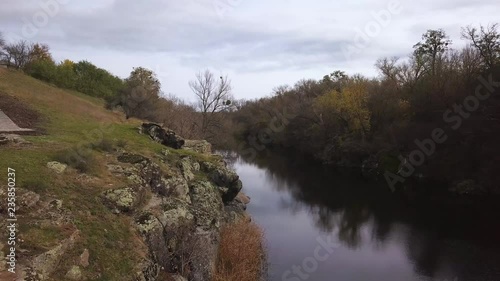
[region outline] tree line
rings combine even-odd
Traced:
[[[0,32],[0,64],[19,70],[33,77],[62,88],[74,90],[95,97],[105,99],[107,109],[121,109],[125,114],[127,119],[133,117],[160,123],[187,138],[207,139],[215,143],[227,139],[227,135],[221,136],[220,131],[225,127],[222,112],[232,109],[232,89],[230,79],[226,76],[216,77],[214,73],[207,70],[199,72],[189,85],[197,99],[197,104],[190,104],[173,95],[165,95],[161,90],[161,83],[153,71],[143,67],[137,67],[132,70],[128,78],[122,79],[88,61],[73,62],[67,59],[57,63],[53,58],[48,45],[39,43],[33,43],[22,40],[17,42],[7,43]]]
[[[400,176],[409,162],[415,171],[412,175],[448,182],[465,181],[499,193],[500,174],[494,173],[500,152],[500,99],[497,93],[500,79],[500,35],[497,24],[462,28],[462,38],[468,45],[457,50],[443,29],[429,30],[422,35],[422,39],[414,44],[411,54],[407,58],[388,57],[377,60],[375,65],[380,75],[374,78],[357,74],[349,75],[339,69],[318,80],[311,79],[298,81],[294,86],[283,85],[275,88],[272,96],[253,100],[234,100],[231,81],[227,76],[215,74],[207,70],[197,73],[189,85],[197,99],[197,104],[190,104],[172,95],[165,95],[161,90],[161,84],[154,71],[141,67],[134,68],[126,79],[121,79],[87,61],[74,62],[67,60],[58,63],[54,61],[47,45],[22,41],[8,44],[0,37],[0,62],[49,83],[104,99],[108,109],[121,109],[127,118],[134,117],[160,123],[187,138],[206,139],[219,146],[239,144],[236,149],[243,154],[252,154],[270,147],[285,147],[310,155],[326,163],[350,167],[373,166]],[[432,137],[433,130],[443,128],[447,140],[430,149],[422,146]],[[424,161],[416,160],[413,151],[419,150],[427,152]],[[485,99],[478,99],[489,92],[493,93]]]
[[[380,75],[374,79],[357,74],[349,75],[342,71],[335,71],[319,80],[302,80],[291,86],[286,85],[275,88],[272,96],[244,102],[240,108],[231,115],[233,130],[244,145],[237,148],[241,153],[249,155],[270,147],[285,147],[313,156],[324,162],[342,166],[356,167],[369,166],[398,175],[404,172],[409,164],[415,170],[412,175],[450,183],[467,182],[479,188],[500,193],[499,174],[494,172],[500,153],[500,98],[498,94],[500,84],[500,35],[497,24],[486,26],[462,28],[462,39],[468,43],[464,48],[454,49],[452,41],[443,29],[429,30],[422,35],[422,40],[414,44],[412,53],[406,58],[389,57],[380,59],[374,64]],[[429,143],[433,130],[442,128],[447,140],[433,148]],[[423,163],[417,156],[425,156]],[[273,124],[273,120],[280,120],[278,125]],[[422,151],[422,143],[427,145]]]

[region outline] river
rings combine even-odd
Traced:
[[[256,159],[246,160],[233,153],[230,163],[240,176],[244,186],[244,190],[252,199],[247,209],[253,218],[265,231],[269,268],[270,281],[297,281],[301,280],[320,281],[438,281],[500,281],[500,212],[482,210],[479,215],[476,208],[466,205],[460,207],[436,204],[412,203],[390,192],[383,182],[368,181],[355,173],[340,172],[331,167],[311,163],[302,159],[270,153]]]

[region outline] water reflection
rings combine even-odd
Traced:
[[[479,280],[500,280],[500,249],[499,212],[494,209],[487,211],[465,206],[459,208],[435,204],[406,202],[392,193],[383,185],[364,180],[356,173],[352,174],[313,164],[300,158],[291,158],[269,153],[260,158],[249,160],[230,153],[231,163],[240,175],[246,192],[253,198],[249,210],[252,215],[265,229],[269,247],[272,280],[306,280],[298,275],[282,278],[282,273],[299,265],[308,257],[316,246],[317,237],[333,235],[335,240],[341,245],[327,261],[320,263],[317,269],[308,274],[307,280],[390,280]]]

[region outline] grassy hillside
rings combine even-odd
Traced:
[[[113,162],[113,158],[106,151],[106,147],[112,146],[116,148],[123,147],[130,151],[154,158],[155,154],[166,148],[137,133],[140,120],[126,120],[121,113],[104,110],[103,101],[75,92],[60,89],[15,71],[0,69],[0,95],[12,97],[41,115],[41,120],[37,125],[38,131],[43,133],[24,137],[31,144],[14,146],[0,146],[0,166],[4,174],[8,166],[16,170],[17,186],[28,191],[34,191],[42,197],[62,200],[63,207],[71,212],[71,225],[63,220],[57,227],[50,223],[45,224],[38,218],[30,218],[26,212],[19,224],[19,236],[23,241],[18,248],[23,250],[20,259],[39,254],[51,249],[73,232],[70,226],[74,224],[80,231],[80,238],[73,249],[65,255],[56,273],[52,274],[55,280],[65,280],[64,275],[85,249],[90,251],[90,266],[84,269],[83,274],[93,280],[129,280],[144,254],[144,247],[131,225],[130,217],[113,215],[97,198],[104,190],[126,186],[125,182],[111,175],[105,165]],[[88,167],[90,171],[83,175],[73,168],[62,174],[56,174],[46,167],[46,163],[79,148],[91,146]],[[185,154],[192,154],[196,157],[202,157],[187,151],[172,149],[169,157],[175,158]],[[1,182],[2,190],[7,182]],[[101,147],[103,139],[106,145]]]

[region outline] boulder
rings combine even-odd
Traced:
[[[166,194],[167,194],[182,201],[190,203],[191,201],[189,195],[189,190],[188,183],[186,179],[182,177],[171,177],[169,178],[162,178],[162,183]]]
[[[251,198],[244,193],[243,192],[239,192],[235,199],[237,201],[242,203],[246,205],[250,203]]]
[[[182,148],[185,143],[185,140],[173,131],[169,129],[165,130],[160,125],[152,123],[143,123],[140,128],[140,133],[149,135],[151,139],[166,146],[168,146],[173,148],[178,149]]]
[[[195,168],[193,164],[194,162],[188,157],[184,157],[178,162],[178,166],[182,173],[184,177],[187,181],[190,181],[194,179],[193,169],[194,170],[196,170],[196,166]],[[199,167],[198,165],[198,169],[199,171]],[[196,164],[200,165],[197,163],[196,163]]]
[[[227,203],[233,200],[238,194],[242,188],[242,183],[237,174],[233,171],[229,169],[222,163],[203,162],[201,165],[202,170],[206,172],[213,183],[220,187],[224,187],[221,190],[223,202]]]
[[[147,162],[150,160],[141,155],[128,153],[124,153],[117,157],[118,161],[119,161],[123,163],[127,163],[134,164],[146,161]],[[109,170],[109,167],[108,168]]]
[[[204,140],[185,140],[185,143],[183,149],[195,151],[195,152],[203,154],[208,154],[208,155],[212,154],[212,147],[211,145],[208,141]]]
[[[54,248],[34,258],[33,263],[32,263],[34,271],[39,273],[44,276],[48,276],[56,270],[62,258],[65,253],[72,249],[76,241],[79,237],[79,231],[77,230],[68,238],[64,240],[58,245]]]
[[[85,268],[89,266],[89,259],[90,255],[88,249],[85,249],[81,255],[80,256],[80,265]]]
[[[192,183],[189,187],[192,204],[192,210],[195,220],[197,226],[206,230],[219,227],[221,215],[223,208],[223,204],[217,187],[207,181],[197,181]]]
[[[118,212],[130,212],[137,203],[137,195],[135,191],[131,188],[125,188],[121,189],[117,189],[105,191],[103,194],[105,200],[111,208]]]
[[[65,278],[68,280],[75,280],[75,281],[83,279],[82,278],[82,272],[79,266],[72,266],[68,272],[66,273]]]
[[[31,208],[32,207],[38,203],[40,199],[40,195],[31,191],[28,191],[20,196],[20,202],[19,207],[21,207],[21,209]]]
[[[58,174],[62,174],[67,169],[67,165],[65,164],[64,164],[54,161],[47,163],[47,168],[51,169],[52,170]]]

